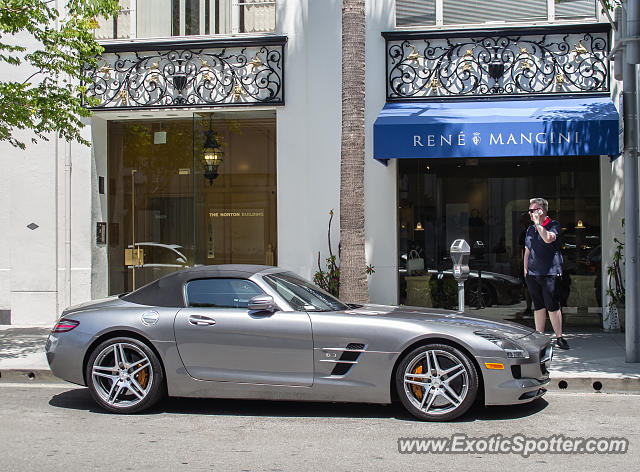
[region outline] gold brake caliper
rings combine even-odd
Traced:
[[[412,384],[411,387],[414,394],[418,400],[422,400],[423,392],[422,387],[418,386],[419,385]],[[421,374],[423,373],[423,369],[422,365],[418,365],[413,371],[412,373],[415,374]]]
[[[149,377],[148,375],[147,368],[145,368],[136,374],[136,379],[139,384],[142,388],[146,388]],[[138,368],[143,367],[141,363],[137,365]]]

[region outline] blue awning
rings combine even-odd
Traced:
[[[404,102],[386,104],[374,124],[374,158],[383,161],[393,158],[465,158],[515,156],[619,155],[619,115],[609,97],[586,97],[582,98],[561,99],[490,101]]]

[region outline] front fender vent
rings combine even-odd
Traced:
[[[364,349],[365,345],[360,343],[349,343],[346,347],[347,350],[360,350]]]
[[[341,376],[345,375],[349,372],[353,365],[357,364],[361,355],[365,350],[365,344],[359,343],[350,343],[344,348],[327,348],[324,350],[337,351],[343,351],[338,360],[329,362],[335,362],[336,364],[331,373],[331,376]]]

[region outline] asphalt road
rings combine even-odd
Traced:
[[[148,413],[132,416],[109,415],[96,407],[86,389],[68,385],[0,384],[0,468],[4,471],[146,470],[295,471],[338,471],[533,470],[636,470],[640,459],[640,396],[556,393],[529,405],[513,407],[477,407],[458,421],[447,423],[422,423],[407,416],[399,405],[388,406],[250,401],[170,399]],[[521,433],[536,439],[561,434],[564,438],[591,437],[624,437],[630,441],[627,454],[533,454],[525,458],[518,454],[465,453],[461,454],[399,454],[398,437],[448,437],[454,434],[464,434],[474,439],[498,434],[505,438]]]

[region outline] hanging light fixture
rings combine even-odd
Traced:
[[[224,153],[217,139],[217,137],[212,127],[212,112],[210,115],[209,129],[205,134],[205,140],[203,144],[204,177],[208,179],[211,185],[213,184],[213,180],[219,176],[218,169],[223,161]]]

